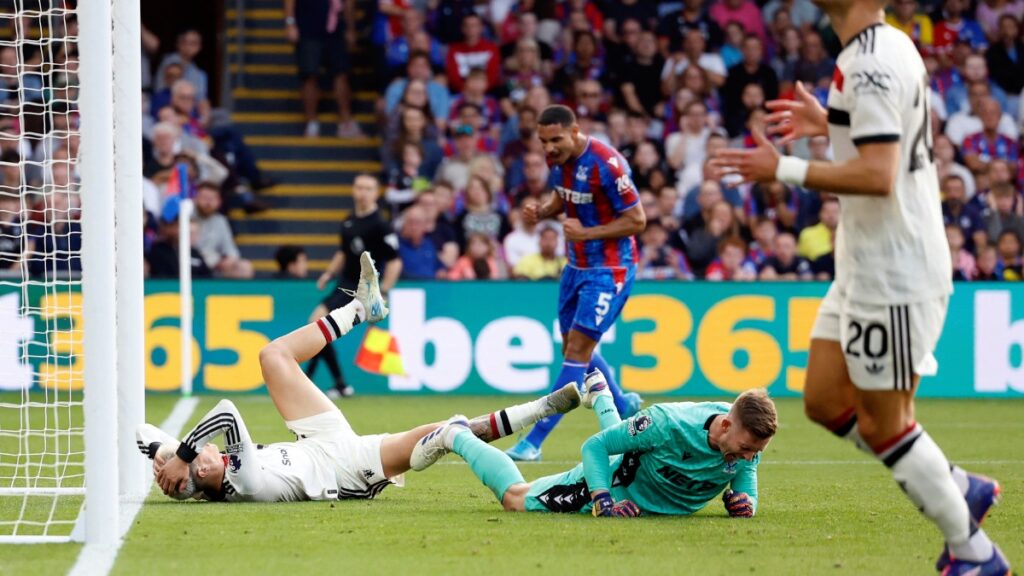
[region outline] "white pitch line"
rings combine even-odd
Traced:
[[[759,466],[770,465],[810,466],[825,465],[879,465],[879,461],[870,459],[856,460],[777,460],[765,459],[760,462]],[[969,466],[982,465],[1019,465],[1024,464],[1024,460],[1018,459],[1009,459],[1007,460],[953,460],[953,464]],[[579,464],[579,461],[557,460],[544,460],[536,462],[516,462],[517,465],[538,465],[545,464],[565,466]],[[465,465],[466,463],[456,457],[452,457],[437,463],[441,465]]]
[[[69,572],[68,576],[107,576],[112,568],[119,550],[145,500],[145,494],[137,498],[122,498],[119,517],[121,536],[113,547],[103,547],[87,544],[83,547],[74,565]],[[187,397],[178,400],[169,416],[159,427],[172,436],[177,437],[187,422],[199,401],[198,397]]]

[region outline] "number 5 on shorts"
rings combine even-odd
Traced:
[[[601,324],[604,318],[609,313],[612,294],[607,292],[598,294],[597,304],[595,307],[596,322],[597,326]]]

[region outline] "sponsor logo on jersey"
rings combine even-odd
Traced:
[[[652,422],[651,416],[644,414],[635,417],[628,422],[627,427],[627,431],[631,436],[635,436],[645,431],[649,427]]]
[[[873,71],[865,70],[853,73],[850,78],[854,81],[853,90],[854,95],[860,95],[873,93],[877,94],[889,92],[892,78],[888,73],[878,70]]]
[[[692,478],[683,472],[670,467],[666,465],[656,470],[663,478],[674,485],[679,486],[689,491],[699,493],[720,490],[719,485],[712,482]]]
[[[593,194],[588,192],[580,192],[560,186],[555,186],[555,190],[563,200],[576,204],[591,204],[593,201]]]

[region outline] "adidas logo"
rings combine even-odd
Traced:
[[[880,365],[876,363],[871,364],[866,366],[866,369],[870,374],[875,375],[880,374],[884,370],[884,366]]]

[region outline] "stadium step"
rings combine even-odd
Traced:
[[[362,88],[374,70],[367,64],[370,47],[363,38],[353,55],[355,66],[350,77],[354,87],[352,106],[355,119],[369,136],[342,140],[334,136],[337,119],[330,78],[320,78],[321,94],[318,119],[323,136],[311,140],[304,137],[305,124],[293,45],[287,41],[284,28],[284,14],[280,0],[246,0],[245,4],[230,1],[226,12],[228,70],[233,104],[231,117],[258,159],[259,168],[279,183],[257,195],[270,209],[250,216],[238,209],[229,214],[242,255],[252,260],[258,274],[265,277],[277,271],[273,253],[283,244],[299,245],[305,249],[313,272],[322,272],[336,249],[340,223],[352,210],[351,181],[361,172],[380,173],[379,159],[380,139],[375,136],[377,120],[374,111],[379,92]],[[356,7],[361,31],[370,30],[369,16],[374,5],[367,0],[359,0]]]

